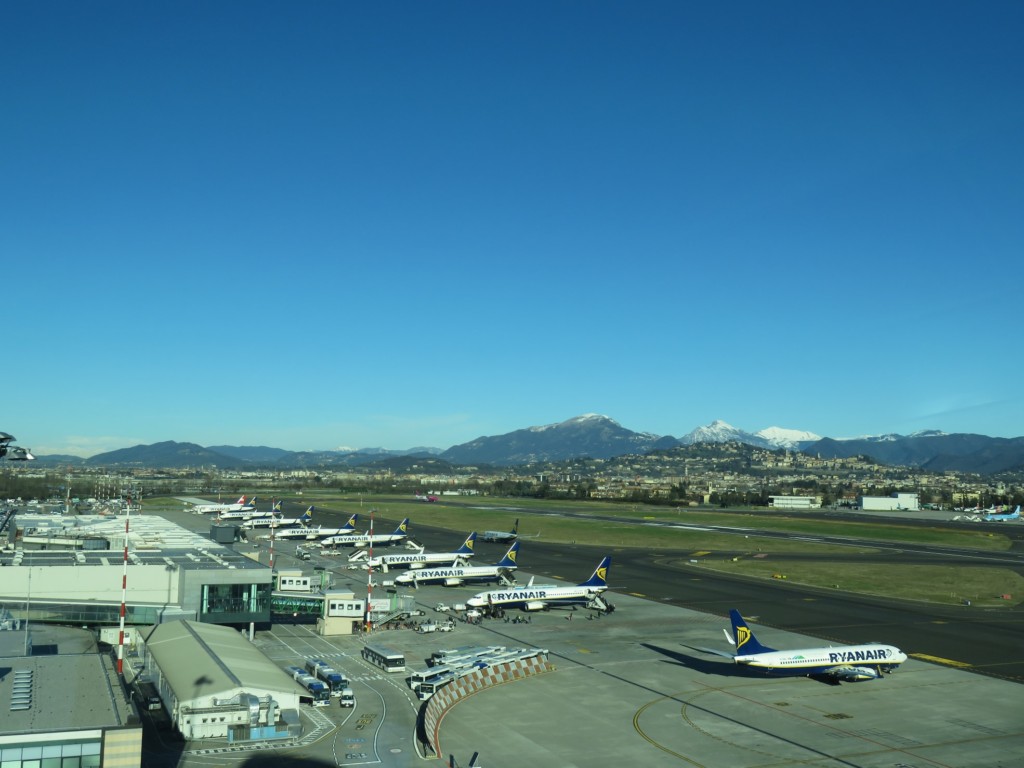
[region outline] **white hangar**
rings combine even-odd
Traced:
[[[299,706],[304,689],[269,659],[240,632],[229,627],[184,620],[155,625],[140,633],[142,641],[133,671],[154,684],[173,724],[186,739],[223,738],[234,741],[289,738],[300,735]]]

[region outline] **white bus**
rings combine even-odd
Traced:
[[[385,671],[390,673],[395,672],[404,672],[406,669],[406,661],[403,653],[394,650],[385,646],[376,644],[364,646],[361,654],[363,659],[379,667]]]

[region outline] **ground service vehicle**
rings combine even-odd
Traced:
[[[285,671],[307,692],[300,699],[308,701],[314,707],[329,706],[330,690],[325,684],[306,672],[304,668],[297,666],[288,666]]]
[[[406,668],[406,661],[403,653],[394,650],[386,646],[377,644],[370,645],[368,644],[363,649],[361,654],[363,659],[379,667],[387,672],[404,672]]]
[[[331,696],[336,698],[341,696],[341,692],[348,687],[348,682],[344,675],[331,667],[324,661],[317,659],[308,659],[305,664],[306,671],[322,682],[328,687]]]

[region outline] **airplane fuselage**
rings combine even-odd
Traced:
[[[392,554],[375,557],[367,561],[367,565],[372,567],[403,568],[401,567],[416,568],[426,565],[452,565],[458,561],[472,557],[473,553],[424,553]]]
[[[477,582],[498,581],[503,575],[507,576],[512,573],[515,567],[499,566],[455,566],[446,568],[433,568],[421,569],[400,575],[395,579],[396,583],[409,584],[439,582],[447,582],[453,584],[459,584],[469,582]]]
[[[606,590],[601,587],[573,586],[527,586],[501,590],[494,590],[477,594],[465,602],[471,607],[522,607],[533,610],[554,605],[585,605]]]
[[[740,655],[733,657],[737,664],[765,670],[770,675],[827,675],[850,679],[867,679],[880,676],[881,672],[888,671],[906,661],[906,654],[894,646],[879,644],[857,645],[777,651]]]

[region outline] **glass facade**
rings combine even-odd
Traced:
[[[252,617],[261,615],[266,616],[269,612],[272,589],[270,584],[203,584],[202,589],[200,620],[217,623],[227,623],[247,621]]]
[[[101,764],[101,745],[99,741],[76,742],[68,741],[59,743],[49,742],[43,745],[35,746],[6,747],[0,750],[0,768],[99,768]]]

